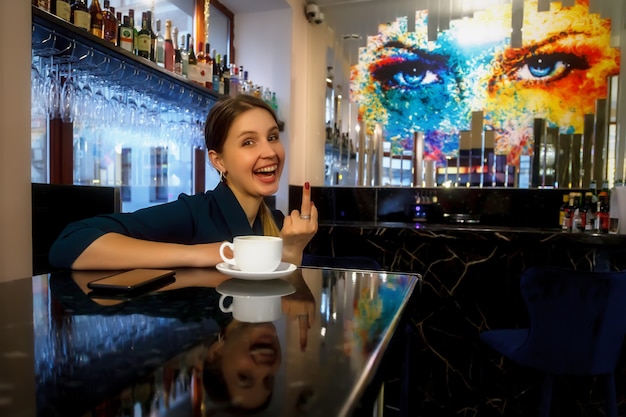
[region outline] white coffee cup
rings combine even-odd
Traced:
[[[265,273],[275,271],[281,262],[282,256],[282,246],[283,242],[281,237],[250,235],[234,237],[233,242],[223,242],[220,247],[219,251],[221,259],[226,263],[231,265],[242,271],[257,273]],[[232,250],[234,257],[229,259],[224,253],[226,246]]]
[[[280,318],[282,314],[281,296],[241,296],[222,294],[219,300],[219,307],[222,312],[227,313],[232,313],[235,319],[244,322],[256,323],[265,322],[271,322]],[[224,302],[228,297],[232,297],[232,302],[228,307],[224,306]]]

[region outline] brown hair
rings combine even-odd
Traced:
[[[271,106],[261,99],[251,95],[240,94],[234,97],[224,96],[217,101],[210,110],[206,119],[204,133],[206,147],[208,151],[212,150],[218,153],[221,153],[231,127],[236,118],[247,111],[255,108],[259,108],[268,111],[278,125],[278,120],[276,115]],[[280,236],[280,231],[273,218],[271,211],[264,201],[259,210],[259,214],[263,229],[265,235],[274,236]]]
[[[219,99],[210,110],[205,123],[204,136],[207,150],[212,150],[216,152],[221,153],[229,131],[232,124],[238,116],[247,111],[256,108],[260,108],[269,112],[278,125],[278,120],[271,106],[261,99],[250,95],[241,94],[235,97],[226,96]]]

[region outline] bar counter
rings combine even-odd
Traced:
[[[418,275],[321,268],[301,268],[283,279],[296,290],[293,294],[281,296],[283,316],[269,323],[240,323],[218,307],[220,284],[226,281],[239,284],[212,268],[177,270],[175,282],[159,290],[128,299],[95,298],[88,294],[87,282],[109,274],[104,272],[60,272],[0,283],[0,370],[0,413],[3,417],[32,416],[176,416],[235,415],[243,409],[251,415],[268,416],[327,416],[371,415],[382,383],[389,378],[398,378],[402,370],[404,312],[419,279]],[[271,347],[266,335],[262,342],[254,342],[253,332],[266,332],[275,335],[277,346]],[[270,294],[277,280],[259,281]],[[300,322],[303,313],[312,318],[310,328]],[[230,369],[238,365],[235,385],[231,384]],[[214,346],[221,347],[220,360],[216,361]]]
[[[595,270],[626,270],[626,236],[583,232],[572,233],[548,227],[499,226],[480,224],[436,224],[417,222],[351,221],[322,219],[317,233],[309,248],[310,252],[319,256],[365,256],[378,262],[384,270],[421,274],[422,282],[418,303],[412,304],[409,313],[415,348],[411,361],[411,415],[442,416],[474,415],[479,416],[517,416],[536,415],[543,374],[516,365],[491,352],[479,340],[480,331],[491,329],[524,327],[528,325],[528,314],[520,292],[520,275],[530,266],[555,265],[572,269]],[[602,416],[603,386],[594,383],[592,377],[557,382],[561,416]],[[616,377],[620,416],[626,413],[626,355],[623,351]]]

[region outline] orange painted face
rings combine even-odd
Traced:
[[[496,152],[507,155],[509,162],[516,165],[520,154],[531,154],[533,118],[545,118],[549,127],[558,127],[561,133],[582,133],[584,115],[596,113],[596,100],[607,97],[608,77],[619,74],[620,51],[610,46],[610,21],[588,11],[588,0],[578,0],[574,7],[561,7],[553,2],[550,12],[538,12],[536,2],[526,2],[524,9],[523,44],[521,48],[508,48],[495,57],[494,71],[488,81],[485,114],[486,123],[496,131]]]

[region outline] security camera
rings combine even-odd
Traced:
[[[310,3],[306,5],[306,7],[305,11],[308,21],[313,21],[319,14],[320,13],[318,5],[314,3]]]
[[[324,22],[324,13],[321,13],[321,12],[316,15],[313,20],[315,24],[320,24]]]

